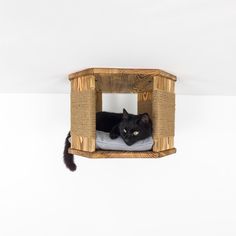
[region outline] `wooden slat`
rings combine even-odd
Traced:
[[[145,112],[149,114],[150,118],[152,117],[152,92],[141,92],[143,93],[138,93],[138,114],[145,113]]]
[[[96,92],[96,112],[102,111],[102,92]]]
[[[71,136],[71,140],[72,140],[71,144],[71,148],[75,149],[80,150],[91,152],[93,152],[95,149],[95,138],[88,137],[78,136],[72,133]]]
[[[169,73],[159,69],[144,69],[126,68],[90,68],[83,70],[73,73],[69,75],[69,79],[71,80],[78,77],[78,76],[91,75],[107,74],[113,75],[118,74],[137,75],[146,75],[155,76],[155,75],[163,77],[176,81],[176,76],[173,75]]]
[[[167,92],[174,93],[175,91],[175,81],[171,80],[172,79],[167,79],[163,77],[159,76],[154,76],[153,81],[153,88],[154,92],[156,90],[162,90]]]
[[[81,151],[69,148],[69,153],[76,155],[82,156],[90,158],[157,158],[166,156],[171,154],[176,153],[176,149],[174,148],[167,150],[159,152],[146,151],[142,152],[138,152],[120,151],[113,151],[97,150],[94,152],[89,152]]]
[[[174,137],[172,136],[173,137],[169,136],[171,137],[163,137],[154,139],[153,151],[159,152],[160,151],[174,148]]]
[[[150,75],[127,74],[126,74],[100,74],[96,75],[96,91],[106,93],[129,93],[148,92],[146,91],[152,92],[153,87],[152,82],[153,84],[153,77]]]

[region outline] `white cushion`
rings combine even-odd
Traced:
[[[130,146],[129,146],[125,143],[121,137],[119,137],[116,139],[112,139],[109,137],[109,133],[100,131],[96,131],[96,147],[97,149],[110,150],[132,151],[144,151],[151,150],[153,145],[153,141],[152,137],[149,137],[145,139],[139,141]]]

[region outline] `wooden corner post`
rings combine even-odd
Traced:
[[[138,95],[138,114],[147,112],[152,119],[152,92],[150,91],[146,91],[148,92],[139,92]]]
[[[96,137],[96,103],[95,80],[95,75],[88,75],[86,76],[80,76],[75,78],[71,80],[71,140],[72,138],[71,144],[71,148],[82,151],[94,152],[96,147],[95,143]]]
[[[174,143],[175,121],[175,81],[161,76],[154,76],[153,81],[153,91],[152,108],[153,130],[153,140],[154,138],[153,152],[157,152],[174,148]]]

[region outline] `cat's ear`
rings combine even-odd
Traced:
[[[141,116],[139,120],[140,123],[147,124],[151,121],[150,120],[148,113],[144,113],[142,114],[141,115]]]
[[[123,109],[123,119],[126,119],[127,120],[129,116],[128,111],[127,113],[126,109]]]

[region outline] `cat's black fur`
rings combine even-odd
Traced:
[[[96,112],[96,130],[107,132],[109,132],[112,140],[120,136],[124,141],[129,146],[140,140],[144,139],[152,135],[152,122],[148,114],[146,113],[141,114],[137,115],[130,114],[123,108],[123,113],[101,112]],[[69,132],[65,141],[64,155],[63,156],[65,165],[72,171],[76,170],[76,166],[74,162],[74,158],[73,155],[68,153],[68,149],[70,146],[69,138],[71,137]]]

